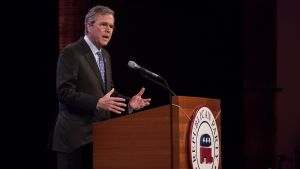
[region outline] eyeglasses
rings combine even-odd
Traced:
[[[99,24],[100,28],[104,29],[108,29],[113,31],[114,29],[115,31],[115,26],[112,24],[110,24],[106,22],[102,22]]]

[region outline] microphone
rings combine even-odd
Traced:
[[[129,61],[128,63],[128,67],[133,68],[131,69],[136,69],[141,71],[142,76],[163,87],[164,88],[169,91],[170,95],[170,101],[171,99],[171,93],[173,96],[177,96],[176,95],[173,91],[169,86],[166,80],[162,77],[158,75],[157,74],[150,71],[145,68],[144,68],[133,61]],[[147,75],[150,75],[160,79],[165,83],[165,85],[154,79],[153,79],[149,76]]]
[[[150,71],[145,68],[142,67],[133,61],[129,61],[128,64],[128,65],[130,68],[139,70],[155,77],[161,77],[155,73],[154,73]]]

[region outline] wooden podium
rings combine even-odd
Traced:
[[[172,97],[172,104],[159,107],[143,111],[113,119],[105,121],[94,123],[93,128],[93,168],[96,169],[179,169],[192,169],[189,153],[190,126],[193,113],[198,107],[204,106],[210,109],[216,120],[215,120],[218,127],[219,145],[219,164],[217,169],[222,169],[221,154],[221,128],[220,101],[216,99],[201,98],[197,97],[177,96]]]

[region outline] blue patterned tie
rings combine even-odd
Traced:
[[[98,51],[97,53],[98,57],[99,61],[98,59],[98,64],[102,79],[105,85],[105,70],[104,61],[101,51]]]

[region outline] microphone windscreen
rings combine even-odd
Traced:
[[[137,64],[133,61],[129,61],[128,64],[129,67],[135,69],[137,68]]]

